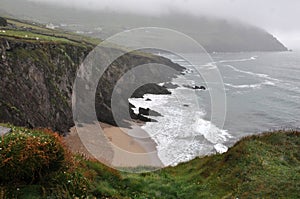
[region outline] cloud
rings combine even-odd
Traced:
[[[26,1],[45,3],[82,9],[95,10],[109,10],[117,12],[122,12],[146,15],[163,15],[175,11],[200,16],[212,16],[220,18],[239,20],[256,26],[261,27],[272,33],[277,33],[279,34],[274,36],[283,36],[283,42],[294,42],[286,35],[291,35],[291,31],[295,35],[300,35],[300,23],[297,22],[300,17],[300,11],[299,13],[300,4],[300,0],[28,0]]]
[[[195,15],[205,15],[214,16],[222,18],[231,18],[243,21],[263,27],[274,29],[299,29],[300,24],[296,24],[296,20],[300,18],[300,11],[299,13],[300,4],[300,0],[290,0],[286,1],[282,0],[28,0],[35,2],[47,3],[77,8],[95,10],[110,10],[118,12],[126,12],[149,15],[157,15],[166,14],[172,11],[176,11],[188,13]]]

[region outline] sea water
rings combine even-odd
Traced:
[[[155,95],[147,94],[142,98],[132,98],[129,101],[136,106],[135,112],[137,112],[139,107],[149,108],[158,112],[163,116],[150,116],[158,122],[148,122],[142,127],[157,144],[157,149],[158,155],[164,165],[173,165],[190,160],[196,157],[218,152],[219,153],[226,152],[228,148],[241,138],[248,135],[260,133],[264,131],[288,128],[298,128],[300,121],[300,53],[294,52],[258,52],[254,53],[219,53],[211,54],[212,61],[208,63],[198,63],[193,67],[188,61],[189,58],[193,58],[197,54],[185,54],[185,60],[175,55],[169,54],[160,54],[187,68],[184,75],[180,75],[172,80],[172,83],[180,86],[174,89],[168,89],[173,93],[170,95]],[[226,94],[226,116],[224,126],[217,126],[211,122],[211,102],[210,89],[199,73],[200,66],[202,71],[219,70],[223,80]],[[208,90],[194,90],[185,86],[192,86],[197,85],[199,86],[204,85]],[[152,101],[146,101],[147,98]]]

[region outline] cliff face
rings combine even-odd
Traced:
[[[70,127],[74,125],[72,116],[71,101],[72,91],[77,69],[80,64],[92,49],[92,46],[66,43],[44,42],[33,42],[20,39],[0,38],[0,77],[1,81],[0,88],[0,122],[9,122],[18,125],[32,127],[49,127],[60,132],[64,132],[68,131]],[[167,59],[155,56],[149,56],[126,54],[114,62],[107,70],[98,83],[102,86],[98,90],[96,104],[98,119],[115,125],[110,108],[110,99],[115,83],[126,71],[135,66],[147,63],[157,63],[169,65],[179,71],[184,69]]]
[[[0,75],[1,79],[0,90],[0,120],[4,122],[9,122],[18,125],[33,127],[50,127],[59,131],[67,130],[72,124],[72,115],[70,101],[73,83],[77,67],[91,49],[84,47],[74,46],[63,44],[39,43],[34,43],[13,39],[0,39]]]

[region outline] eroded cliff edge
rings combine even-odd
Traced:
[[[0,122],[9,122],[17,125],[31,127],[48,127],[60,132],[67,132],[74,124],[72,116],[72,107],[71,100],[73,85],[78,67],[95,45],[74,43],[45,41],[32,41],[24,39],[9,37],[2,37],[0,40],[0,76],[1,80],[0,89]],[[185,69],[165,58],[148,54],[145,56],[139,53],[126,54],[114,61],[101,78],[99,82],[100,86],[96,95],[96,103],[98,120],[112,124],[115,124],[110,107],[110,100],[114,85],[125,72],[138,65],[150,63],[156,63],[168,65],[179,72]]]

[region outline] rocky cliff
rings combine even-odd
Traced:
[[[18,125],[32,127],[48,127],[61,132],[66,132],[73,124],[71,104],[71,100],[73,85],[78,67],[93,48],[93,45],[87,45],[72,43],[45,41],[31,41],[23,39],[10,37],[2,37],[0,40],[0,80],[0,122],[9,122]],[[99,82],[100,87],[96,96],[96,104],[98,119],[101,121],[115,124],[110,107],[110,100],[114,85],[123,74],[130,69],[138,65],[148,63],[158,63],[170,66],[178,71],[184,70],[183,68],[167,59],[152,55],[145,55],[136,53],[126,54],[114,61],[101,78]]]

